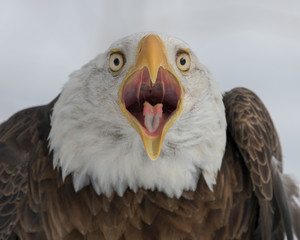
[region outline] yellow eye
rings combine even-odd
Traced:
[[[117,72],[121,70],[124,64],[124,58],[122,54],[120,53],[112,53],[110,56],[109,60],[110,68],[112,72]]]
[[[178,69],[183,72],[187,72],[190,68],[191,62],[190,55],[188,53],[184,52],[177,54],[177,58],[176,61]]]

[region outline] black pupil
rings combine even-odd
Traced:
[[[186,63],[186,60],[183,58],[180,59],[180,64],[183,65],[187,64]]]
[[[120,63],[120,62],[119,58],[115,58],[114,61],[114,63],[117,67]]]

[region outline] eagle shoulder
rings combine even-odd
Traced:
[[[292,239],[291,219],[289,210],[287,206],[288,201],[286,195],[282,182],[281,176],[282,168],[282,157],[281,148],[277,132],[266,108],[257,95],[251,91],[245,88],[236,88],[225,94],[223,100],[224,102],[228,127],[227,128],[227,134],[233,141],[236,145],[248,170],[254,193],[258,200],[259,208],[259,224],[256,232],[257,238],[270,239],[282,235],[282,232],[286,232],[288,239]],[[279,220],[275,218],[280,216]]]
[[[19,220],[19,215],[20,207],[28,191],[28,183],[29,167],[36,157],[36,151],[37,145],[47,151],[47,139],[50,128],[50,112],[54,103],[54,101],[48,105],[30,108],[20,111],[4,122],[0,126],[0,210],[0,239],[7,239],[12,233]],[[37,141],[41,144],[36,145]]]

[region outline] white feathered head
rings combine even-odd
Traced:
[[[53,114],[51,119],[50,146],[54,153],[54,167],[61,167],[63,178],[72,173],[75,191],[91,183],[98,194],[104,194],[108,196],[115,190],[121,196],[127,188],[135,191],[139,188],[160,190],[170,196],[180,197],[184,190],[195,190],[199,174],[203,175],[209,186],[215,183],[217,172],[221,166],[226,140],[226,123],[221,91],[208,70],[198,62],[197,58],[186,43],[176,38],[161,34],[151,33],[137,33],[117,41],[104,53],[99,55],[93,60],[71,75],[54,107]]]

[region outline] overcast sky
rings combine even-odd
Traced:
[[[270,112],[280,136],[283,148],[285,171],[299,177],[300,161],[298,153],[300,146],[300,0],[215,0],[199,1],[153,0],[149,1],[135,0],[126,1],[118,0],[113,1],[35,0],[5,0],[0,2],[0,123],[17,111],[24,108],[48,103],[59,93],[69,74],[80,67],[101,52],[105,51],[113,41],[132,33],[143,31],[155,31],[167,33],[180,38],[187,42],[196,53],[200,61],[210,68],[223,90],[226,91],[238,86],[246,87],[256,92],[264,102]]]

